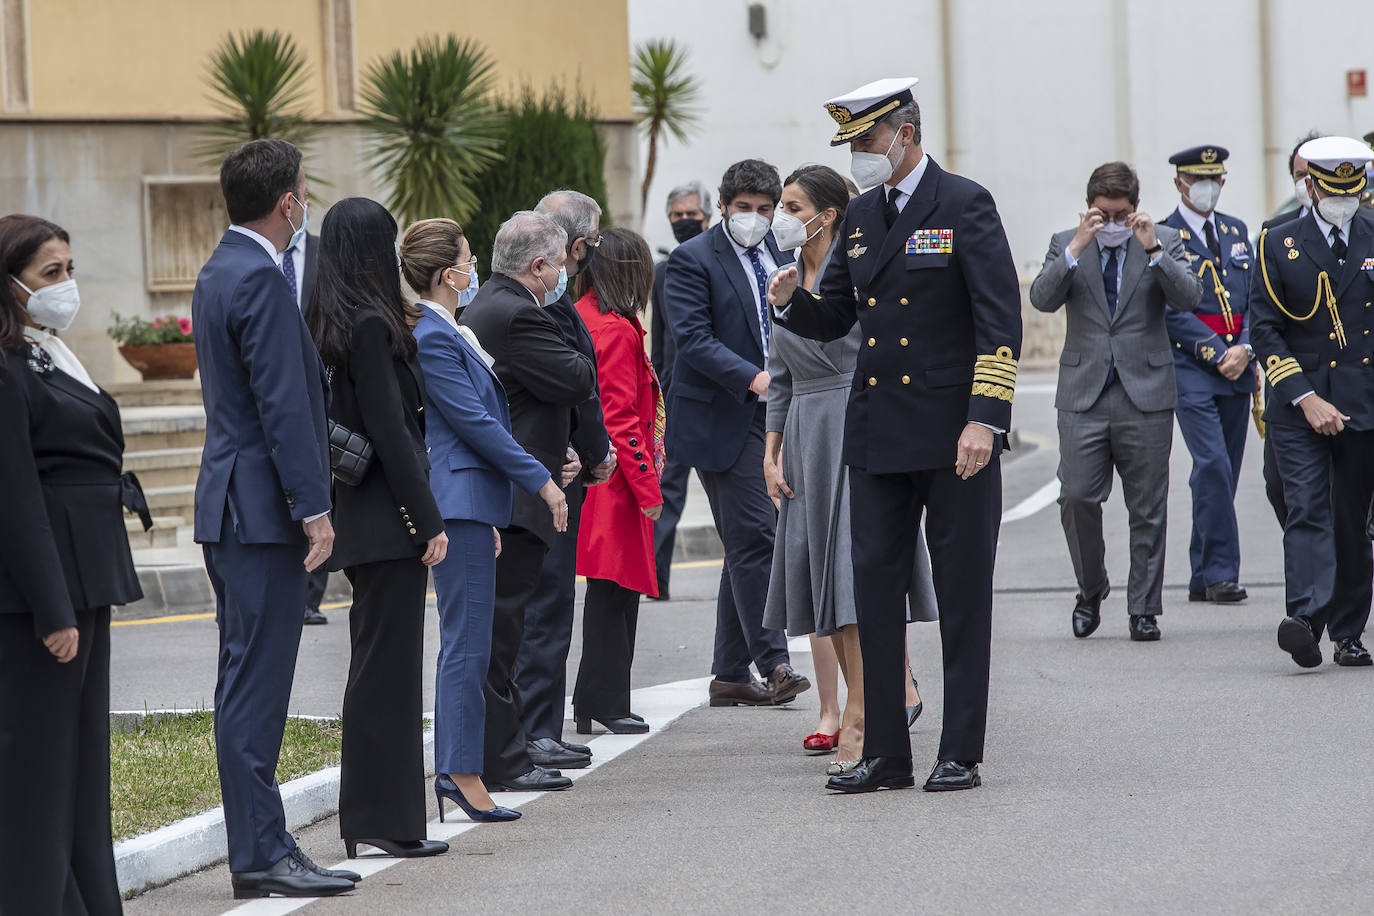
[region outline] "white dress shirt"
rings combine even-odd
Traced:
[[[1215,212],[1211,213],[1204,217],[1186,205],[1182,205],[1177,209],[1188,227],[1199,239],[1204,240],[1204,248],[1206,235],[1204,224],[1211,224],[1214,236],[1219,239],[1215,217]]]
[[[459,325],[453,314],[442,305],[431,300],[419,299],[418,304],[429,309],[440,317],[460,335],[473,348],[490,370],[494,364],[494,359],[483,348],[475,333],[468,327]]]
[[[906,204],[911,198],[923,177],[930,160],[929,156],[923,153],[921,159],[911,172],[895,185],[884,183],[882,192],[884,201],[888,199],[892,188],[896,188],[900,192],[895,201],[895,205],[899,213],[903,211]]]
[[[764,331],[764,314],[762,310],[769,305],[766,301],[760,301],[758,285],[749,251],[738,244],[730,234],[728,224],[723,227],[726,236],[741,262],[752,294],[761,342],[764,352],[765,364],[768,357],[768,336]],[[772,274],[777,271],[778,266],[766,244],[761,241],[756,247],[764,270],[765,284],[771,281]]]

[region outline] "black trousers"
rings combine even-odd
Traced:
[[[660,482],[663,505],[662,513],[654,525],[654,543],[657,580],[660,597],[666,597],[669,592],[671,569],[676,537],[676,530],[685,507],[691,468],[675,462],[670,457],[666,462]]]
[[[1317,637],[1327,628],[1333,640],[1360,636],[1367,624],[1371,607],[1374,554],[1366,529],[1366,518],[1374,488],[1374,431],[1346,430],[1333,437],[1323,436],[1306,427],[1271,424],[1268,429],[1287,510],[1284,534],[1286,604],[1290,615],[1308,618]]]
[[[1287,513],[1287,507],[1284,497],[1282,480],[1280,478],[1274,452],[1273,439],[1266,431],[1262,452],[1262,469],[1266,497],[1274,511],[1281,528],[1285,524]]]
[[[34,635],[32,615],[0,613],[0,913],[78,916],[122,913],[111,840],[109,730],[109,607],[78,612],[79,648],[75,659],[61,665]]]
[[[583,621],[583,649],[573,697],[574,714],[582,717],[623,718],[630,714],[630,684],[640,598],[640,593],[605,579],[588,579]]]
[[[525,774],[534,766],[527,753],[521,693],[513,675],[523,639],[526,608],[538,585],[541,570],[548,548],[538,536],[522,527],[501,529],[502,551],[496,562],[496,577],[491,656],[483,692],[486,706],[483,777],[488,783]]]
[[[417,557],[364,564],[344,570],[355,595],[349,615],[351,659],[342,712],[343,731],[340,794],[340,831],[343,838],[380,838],[402,841],[426,838],[426,791],[422,730],[423,637],[428,571]]]
[[[568,504],[568,529],[555,535],[555,540],[542,564],[536,588],[525,608],[524,632],[514,675],[522,701],[524,726],[528,738],[562,738],[566,696],[567,663],[572,637],[574,617],[578,528],[586,487],[575,481],[564,490]]]
[[[307,583],[306,608],[318,611],[327,588],[329,577],[329,571],[324,565],[310,574]]]
[[[927,512],[925,528],[940,616],[945,695],[942,733],[938,759],[980,762],[983,758],[990,665],[992,581],[1001,511],[1001,461],[995,457],[983,470],[965,482],[949,468],[894,475],[871,475],[860,469],[850,468],[852,549],[859,634],[864,667],[865,717],[865,756],[911,756],[910,738],[904,709],[906,605],[921,514]]]

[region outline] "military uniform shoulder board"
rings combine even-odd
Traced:
[[[1189,230],[1185,228],[1178,230],[1181,240],[1187,241],[1192,238],[1191,234]]]

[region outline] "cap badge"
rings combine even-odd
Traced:
[[[1293,247],[1295,243],[1293,237],[1285,237],[1283,241],[1284,245],[1289,248]]]
[[[1215,162],[1217,158],[1217,153],[1215,149],[1207,148],[1201,154],[1201,161],[1205,164],[1210,164]]]
[[[826,106],[827,110],[835,121],[839,124],[843,125],[849,123],[852,119],[852,114],[849,109],[829,102]]]
[[[1353,164],[1349,162],[1342,162],[1335,170],[1336,177],[1343,179],[1349,179],[1355,172],[1355,168]]]

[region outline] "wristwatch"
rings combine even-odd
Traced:
[[[1145,250],[1146,254],[1152,257],[1158,253],[1162,252],[1163,248],[1162,244],[1157,241],[1154,246]]]

